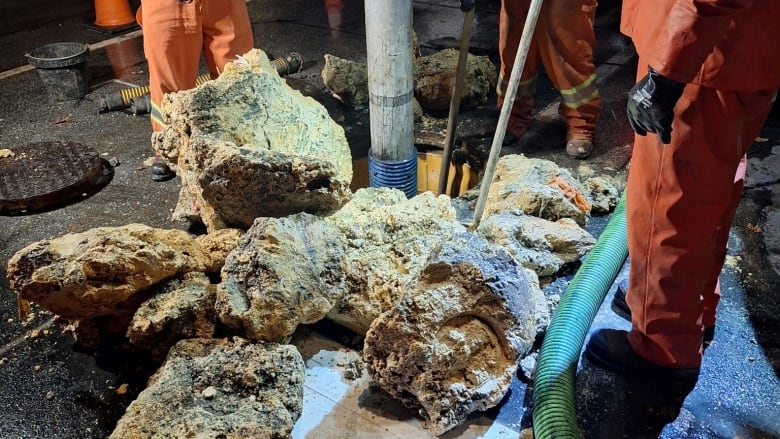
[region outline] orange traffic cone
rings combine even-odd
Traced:
[[[128,0],[94,0],[96,18],[95,23],[96,26],[107,28],[122,26],[126,26],[135,22],[135,17],[132,13]]]

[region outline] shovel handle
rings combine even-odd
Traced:
[[[439,175],[438,194],[445,194],[447,187],[451,152],[455,137],[457,114],[459,111],[460,101],[466,82],[466,70],[471,30],[474,14],[474,7],[464,13],[464,19],[460,43],[458,63],[456,69],[455,84],[450,104],[448,122],[440,171]]]
[[[505,95],[489,156],[481,182],[480,192],[475,209],[471,230],[475,230],[481,221],[488,193],[491,185],[507,127],[509,116],[514,102],[522,71],[526,62],[532,39],[542,4],[542,0],[531,0],[529,11],[527,15]]]

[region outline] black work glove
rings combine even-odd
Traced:
[[[460,9],[464,12],[466,12],[470,10],[475,8],[475,0],[461,0],[461,5]]]
[[[671,141],[671,127],[674,116],[674,107],[682,94],[685,84],[674,81],[660,74],[648,66],[648,74],[635,84],[629,93],[627,107],[629,122],[636,133],[643,136],[649,133],[657,133],[662,143],[667,144]]]

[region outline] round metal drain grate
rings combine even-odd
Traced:
[[[42,142],[9,149],[0,149],[0,214],[9,214],[36,211],[64,204],[86,192],[94,192],[94,187],[100,183],[103,175],[103,163],[96,150],[82,144],[66,142]]]

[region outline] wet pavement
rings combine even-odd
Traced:
[[[36,241],[96,227],[142,223],[157,227],[186,229],[189,225],[170,221],[178,193],[177,179],[161,183],[152,182],[146,161],[151,154],[149,119],[122,111],[98,114],[98,99],[128,86],[145,85],[148,78],[142,51],[142,33],[137,29],[114,35],[94,30],[92,1],[7,0],[0,10],[0,150],[40,142],[79,142],[96,150],[113,169],[98,191],[79,194],[76,201],[41,212],[0,216],[0,438],[106,438],[125,408],[143,388],[151,369],[146,359],[118,341],[114,347],[94,353],[77,350],[67,323],[33,306],[34,316],[24,323],[18,320],[16,299],[5,278],[6,261],[20,249]],[[777,107],[751,151],[746,189],[729,242],[729,252],[721,280],[723,292],[714,342],[707,352],[697,387],[674,405],[675,395],[659,395],[655,386],[634,387],[584,362],[577,377],[578,422],[586,437],[739,438],[780,438],[780,300],[776,293],[780,280],[780,115]],[[256,45],[276,56],[298,51],[304,58],[303,70],[287,78],[289,84],[321,102],[345,129],[356,161],[366,155],[369,144],[367,110],[346,108],[324,91],[320,73],[326,53],[353,60],[366,60],[363,2],[344,0],[340,32],[329,28],[323,2],[307,0],[248,0]],[[585,162],[568,159],[561,149],[562,135],[555,92],[546,80],[538,81],[537,119],[523,142],[505,150],[552,160],[578,173],[604,173],[624,182],[633,139],[624,115],[626,93],[633,83],[635,57],[629,43],[618,34],[619,1],[601,1],[597,13],[597,59],[603,109],[596,135],[597,146],[593,157]],[[299,331],[295,338],[312,370],[307,371],[307,386],[341,401],[329,407],[329,416],[305,410],[295,437],[433,437],[417,425],[414,414],[369,389],[365,379],[339,393],[314,381],[332,379],[324,353],[347,351],[351,348],[332,336],[333,328],[316,326]],[[81,101],[51,102],[36,71],[27,64],[24,54],[41,45],[67,41],[90,43],[90,93]],[[515,437],[531,420],[531,388],[519,379],[502,405],[476,417],[444,438]],[[414,1],[414,24],[423,54],[457,45],[463,17],[455,0]],[[497,17],[499,1],[478,1],[471,51],[497,61]],[[460,116],[463,124],[479,119],[485,135],[470,142],[489,147],[498,112],[489,106]],[[591,328],[626,328],[628,324],[608,309],[614,285]],[[364,408],[365,426],[336,414],[355,411]],[[564,293],[564,278],[544,285],[546,294]],[[591,227],[596,233],[609,218],[594,218]]]

